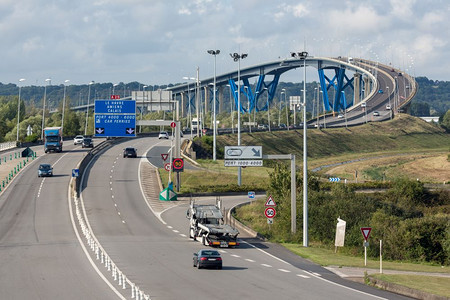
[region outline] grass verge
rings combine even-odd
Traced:
[[[450,298],[450,278],[444,277],[427,276],[419,275],[398,275],[376,274],[370,276],[384,281],[408,287],[413,289],[417,289],[431,294],[442,296]]]

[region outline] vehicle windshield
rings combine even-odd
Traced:
[[[41,170],[47,170],[51,169],[51,166],[49,165],[40,165],[39,168]]]
[[[90,142],[93,141],[89,138],[86,138],[85,137],[84,142]]]
[[[47,142],[59,142],[59,137],[57,136],[47,136],[46,138]]]

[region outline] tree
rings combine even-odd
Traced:
[[[442,120],[442,122],[440,117],[440,125],[448,132],[450,132],[450,110],[449,110],[443,115]]]

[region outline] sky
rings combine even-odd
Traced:
[[[247,53],[248,57],[240,62],[241,68],[290,57],[290,53],[306,50],[310,55],[331,57],[344,56],[360,57],[373,60],[399,68],[414,76],[425,76],[430,79],[450,81],[450,0],[322,0],[300,1],[246,0],[55,0],[0,0],[0,82],[27,85],[45,85],[45,79],[50,78],[54,85],[70,80],[69,84],[86,84],[91,81],[98,83],[126,83],[135,81],[149,85],[162,85],[185,82],[184,77],[196,77],[196,70],[198,66],[200,79],[213,77],[214,71],[214,57],[206,52],[211,49],[222,51],[216,58],[216,75],[236,70],[237,66],[228,53]],[[280,82],[300,82],[303,78],[292,70],[282,76]],[[312,75],[308,81],[319,80]],[[307,73],[318,74],[314,70]]]

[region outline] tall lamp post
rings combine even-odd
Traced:
[[[63,100],[62,117],[61,125],[62,129],[62,132],[64,132],[64,120],[65,108],[66,92],[66,84],[71,80],[65,80],[64,83],[64,87]]]
[[[141,113],[140,118],[141,122],[143,118],[144,106],[144,98],[146,94],[146,93],[145,89],[149,86],[145,85],[143,85],[143,96],[142,100]],[[142,125],[140,125],[139,128],[139,133],[141,133],[142,127]]]
[[[308,52],[304,51],[299,53],[291,53],[291,57],[297,57],[301,60],[303,60],[304,73],[303,90],[303,145],[303,205],[303,246],[308,248],[308,189],[307,182],[308,184],[307,171],[307,138],[306,115],[306,59],[308,55]]]
[[[386,89],[388,90],[388,94],[389,108],[390,112],[389,110],[390,116],[391,121],[392,119],[392,109],[390,99],[390,93],[389,86],[387,86]]]
[[[282,99],[282,95],[285,94],[284,90],[286,89],[282,89],[282,92],[280,94],[279,106],[278,121],[278,127],[280,127],[281,121],[281,107]]]
[[[241,139],[240,118],[241,111],[240,94],[240,61],[248,56],[248,54],[244,53],[240,54],[236,53],[230,53],[230,56],[233,58],[234,62],[238,62],[238,91],[237,89],[238,97],[238,109],[237,107],[238,113],[238,146],[240,146]],[[241,167],[238,167],[238,185],[241,186]]]
[[[214,56],[214,76],[213,95],[213,161],[216,161],[216,134],[217,130],[216,117],[216,57],[219,53],[220,55],[220,50],[209,50],[206,52]]]
[[[88,87],[89,85],[88,94],[88,99],[86,108],[85,125],[84,135],[87,135],[88,116],[88,110],[90,101],[90,97],[91,85],[94,84],[94,81],[90,81],[92,82],[89,82]]]
[[[20,115],[20,109],[21,91],[21,87],[20,83],[26,80],[24,78],[20,78],[22,79],[19,79],[19,87],[18,104],[17,122],[17,135],[16,140],[18,143],[19,139],[19,133]]]
[[[43,132],[45,124],[45,111],[46,97],[46,93],[47,85],[52,83],[50,78],[47,79],[45,79],[46,84],[44,88],[44,92],[43,107],[42,121],[41,130],[41,140],[43,140]]]
[[[116,94],[115,93],[115,87],[119,85],[118,83],[114,84],[113,83],[112,95]]]

